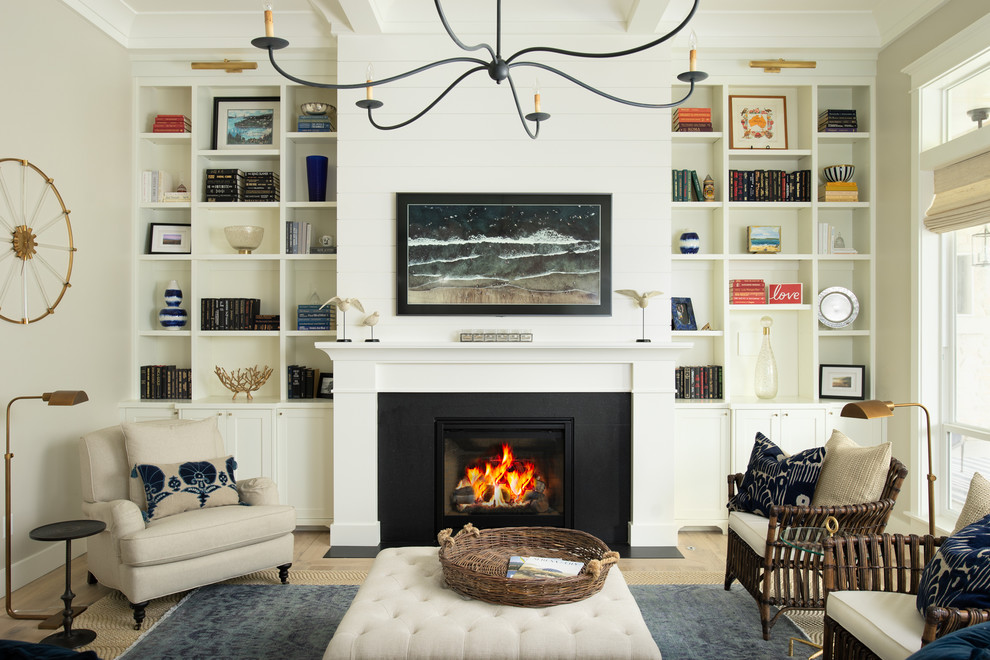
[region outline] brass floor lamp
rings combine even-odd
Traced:
[[[863,419],[870,419],[893,416],[894,409],[900,407],[919,407],[925,414],[927,436],[928,468],[928,497],[929,519],[929,534],[935,537],[935,485],[936,477],[933,472],[931,428],[929,412],[926,407],[918,403],[894,403],[887,401],[870,400],[846,404],[839,415],[843,417]]]
[[[26,399],[40,399],[46,402],[50,406],[71,406],[88,401],[88,395],[83,391],[58,390],[40,395],[15,397],[8,404],[6,412],[6,450],[4,455],[5,465],[5,550],[6,613],[10,617],[16,619],[30,619],[45,620],[57,618],[61,622],[62,612],[53,615],[43,614],[30,614],[20,613],[14,610],[11,601],[12,590],[11,569],[11,463],[13,456],[11,450],[10,431],[11,407],[15,401]]]

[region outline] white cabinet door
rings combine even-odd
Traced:
[[[277,411],[277,437],[278,475],[277,480],[281,502],[295,507],[298,526],[316,525],[329,526],[332,516],[332,410],[327,408],[285,408]]]
[[[777,444],[780,431],[780,411],[768,409],[734,409],[732,413],[732,456],[731,469],[732,473],[745,473],[757,432],[761,433]]]
[[[703,409],[693,410],[680,408],[675,411],[675,459],[677,467],[675,474],[675,513],[679,526],[694,526],[717,525],[724,529],[727,518],[727,478],[729,467],[729,411],[722,409]]]
[[[732,468],[734,473],[745,472],[757,432],[762,433],[789,455],[814,447],[823,446],[827,439],[826,412],[824,408],[793,408],[771,409],[733,409]]]
[[[826,440],[831,434],[832,430],[836,429],[845,434],[859,446],[871,446],[879,444],[885,441],[886,420],[882,419],[867,420],[841,417],[841,406],[828,409],[826,417]]]
[[[184,419],[204,419],[210,417],[216,417],[219,430],[223,438],[226,452],[233,455],[237,462],[236,478],[243,479],[263,476],[275,479],[275,466],[273,428],[273,411],[268,408],[245,408],[237,409],[215,408],[181,408],[180,417]]]
[[[168,406],[129,406],[121,408],[121,418],[123,422],[131,423],[149,421],[168,420],[177,418],[178,412],[175,408]]]
[[[793,454],[810,448],[823,446],[827,438],[826,431],[825,410],[821,408],[809,409],[802,408],[798,409],[780,409],[778,418],[780,423],[778,437],[774,441],[781,449],[789,454]]]

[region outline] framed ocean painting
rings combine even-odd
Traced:
[[[572,315],[609,316],[611,312],[611,194],[520,194],[398,193],[397,198],[397,314],[402,315]]]

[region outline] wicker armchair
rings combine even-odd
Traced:
[[[824,542],[824,577],[826,600],[824,632],[824,659],[853,659],[906,658],[926,644],[953,631],[990,620],[990,610],[929,607],[923,617],[917,610],[915,604],[922,571],[946,538],[927,535],[876,534],[856,536],[837,536]],[[863,592],[873,592],[875,598],[865,598]]]
[[[845,533],[878,534],[884,530],[908,469],[895,458],[891,459],[886,481],[879,500],[872,502],[838,506],[772,506],[769,519],[734,511],[729,518],[724,589],[729,590],[735,579],[757,600],[764,639],[770,640],[770,630],[782,613],[789,610],[824,610],[825,598],[821,578],[822,556],[796,549],[780,541],[781,531],[793,527],[822,527],[829,516],[834,516]],[[730,500],[741,485],[744,475],[740,473],[728,476],[728,493]],[[780,608],[771,617],[771,607]]]

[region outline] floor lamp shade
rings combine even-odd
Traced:
[[[13,456],[11,449],[11,408],[16,400],[37,399],[44,401],[50,406],[71,406],[88,401],[88,395],[82,390],[57,390],[39,395],[22,396],[16,397],[9,402],[6,411],[5,476],[5,561],[6,611],[8,616],[15,619],[32,619],[47,620],[52,615],[44,614],[24,614],[16,612],[13,608],[11,601],[12,586],[11,571],[12,560],[11,555],[11,511],[12,507],[11,464]]]
[[[929,412],[926,407],[919,403],[895,403],[888,401],[869,400],[845,404],[840,414],[842,417],[862,419],[870,419],[893,416],[894,410],[899,407],[918,407],[924,412],[926,421],[928,473],[927,477],[928,485],[929,534],[935,537],[935,489],[934,484],[936,480],[933,470],[931,429]]]

